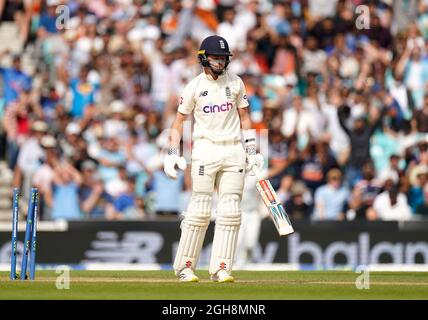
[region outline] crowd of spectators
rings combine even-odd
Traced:
[[[166,146],[167,136],[164,130],[170,127],[183,86],[201,71],[197,58],[198,45],[207,35],[218,34],[227,39],[233,54],[229,69],[243,78],[247,91],[253,125],[256,130],[268,129],[268,175],[292,219],[341,220],[401,220],[428,216],[428,0],[404,0],[243,0],[239,1],[217,0],[94,0],[90,1],[36,0],[0,0],[0,42],[2,25],[14,26],[21,49],[0,51],[0,90],[1,144],[0,155],[13,173],[13,184],[21,187],[27,197],[31,185],[38,186],[42,197],[42,219],[137,219],[179,214],[186,206],[191,183],[188,169],[173,180],[167,178],[162,169],[162,149]]]

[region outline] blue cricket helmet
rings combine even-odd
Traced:
[[[227,42],[224,38],[217,35],[213,35],[206,38],[202,41],[198,54],[213,55],[228,56],[232,56],[231,52],[230,52],[228,43]]]
[[[229,63],[229,56],[232,56],[231,52],[230,52],[228,43],[224,38],[217,35],[213,35],[208,37],[203,40],[201,44],[198,52],[198,56],[200,63],[203,67],[208,67],[212,69],[209,63],[207,56],[209,55],[226,56],[226,64],[223,70],[224,71]]]

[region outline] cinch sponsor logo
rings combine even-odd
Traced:
[[[224,112],[229,111],[233,106],[234,105],[230,102],[228,102],[220,105],[204,106],[203,108],[203,112],[205,113],[209,113]]]

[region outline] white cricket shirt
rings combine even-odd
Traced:
[[[193,112],[195,120],[193,135],[193,140],[204,138],[211,140],[213,142],[228,142],[241,140],[240,129],[240,121],[237,108],[243,108],[249,105],[247,99],[245,88],[243,82],[239,76],[238,76],[227,71],[215,80],[210,76],[203,72],[187,84],[180,99],[179,103],[178,112],[185,114],[190,114]]]

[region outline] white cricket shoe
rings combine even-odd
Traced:
[[[180,272],[178,273],[179,281],[182,282],[198,282],[199,280],[199,278],[195,275],[193,270],[190,268],[185,268]]]
[[[211,280],[215,282],[225,283],[228,282],[234,282],[234,280],[233,276],[229,275],[229,274],[226,270],[222,269],[216,273],[212,275],[211,276]]]

